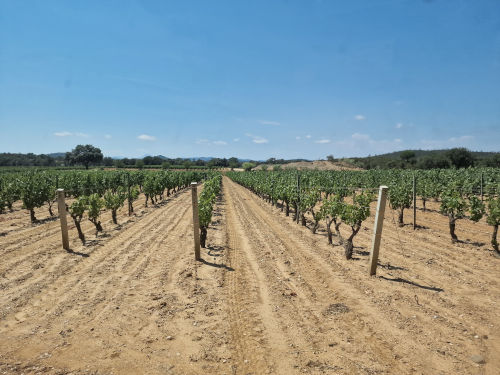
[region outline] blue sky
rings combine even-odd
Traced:
[[[81,143],[97,145],[107,155],[129,157],[160,154],[171,157],[205,156],[255,158],[323,158],[329,154],[339,157],[368,155],[409,148],[430,149],[463,146],[475,150],[500,151],[500,0],[293,1],[171,1],[135,0],[97,1],[0,1],[0,152],[27,152],[44,153],[66,151]]]

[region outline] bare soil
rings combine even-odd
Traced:
[[[349,163],[341,161],[332,162],[324,160],[317,160],[309,162],[296,162],[284,164],[279,164],[267,165],[266,164],[267,168],[271,170],[274,166],[279,165],[281,168],[286,169],[310,170],[363,170]],[[254,168],[254,170],[259,170],[263,169],[263,163]]]
[[[119,226],[112,225],[110,213],[105,213],[104,233],[95,238],[90,222],[83,226],[90,240],[86,247],[79,244],[75,229],[71,230],[71,252],[61,250],[59,224],[56,220],[33,226],[24,223],[30,218],[24,210],[0,216],[0,257],[0,373],[11,374],[385,374],[498,374],[500,362],[499,260],[488,245],[490,229],[483,223],[458,222],[457,233],[464,243],[450,244],[446,219],[434,211],[417,213],[421,228],[414,231],[410,224],[398,229],[391,209],[386,211],[379,266],[376,277],[369,277],[367,263],[374,218],[367,221],[355,240],[354,260],[344,260],[342,246],[328,246],[324,225],[315,235],[241,186],[224,177],[222,195],[217,204],[208,236],[208,249],[202,249],[203,262],[194,262],[190,190],[181,192],[155,207],[144,208],[142,199],[136,203],[136,215],[129,218],[122,212],[118,215]],[[409,211],[404,221],[412,222]]]

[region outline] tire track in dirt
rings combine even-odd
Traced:
[[[248,241],[235,207],[234,199],[228,189],[227,183],[224,178],[223,187],[223,192],[227,202],[227,248],[229,252],[229,264],[235,271],[226,275],[231,332],[237,362],[234,368],[236,374],[245,374],[254,372],[263,374],[267,371],[276,372],[280,374],[291,373],[290,363],[294,360],[288,355],[288,349],[284,344],[287,340],[282,336],[278,323],[270,306],[270,299],[266,279],[255,260],[254,251]],[[270,350],[280,353],[278,358],[269,358]]]
[[[260,232],[267,238],[268,248],[275,255],[261,264],[267,269],[267,274],[272,274],[271,269],[281,269],[280,264],[290,264],[290,275],[283,272],[279,276],[281,286],[292,291],[294,297],[281,304],[281,313],[279,321],[295,323],[300,329],[301,335],[294,335],[294,346],[300,354],[301,372],[309,372],[313,370],[331,370],[343,373],[350,373],[375,367],[387,370],[391,365],[397,373],[398,363],[393,361],[396,338],[390,336],[384,340],[379,338],[387,335],[377,333],[365,320],[366,311],[356,311],[357,300],[349,296],[352,292],[331,281],[336,276],[320,264],[315,256],[309,253],[299,241],[295,241],[291,232],[284,235],[283,230],[252,200],[256,199],[248,191],[229,181],[231,192],[235,191],[236,198],[240,203],[237,207],[250,223],[259,223],[246,232],[258,237]],[[337,318],[335,310],[332,317],[320,316],[328,310],[329,304],[342,310],[342,306],[349,306],[350,312]],[[364,341],[364,354],[354,351],[352,342]],[[289,280],[294,277],[298,278],[295,284],[300,286],[293,291],[294,285]],[[336,361],[332,363],[332,350],[336,355]],[[280,286],[278,285],[272,289],[279,290]],[[330,349],[332,342],[336,349]],[[273,284],[272,279],[267,282]],[[383,321],[378,322],[383,326]],[[261,246],[266,247],[263,242]]]

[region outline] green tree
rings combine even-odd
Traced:
[[[103,160],[103,165],[109,167],[109,166],[113,166],[113,162],[114,162],[112,158],[110,157],[104,157]]]
[[[240,164],[239,160],[235,157],[232,157],[228,159],[228,164],[231,169],[237,168],[241,165]]]
[[[414,151],[410,150],[405,150],[400,153],[400,157],[405,163],[409,163],[415,159],[416,155]]]
[[[250,162],[246,162],[242,164],[242,168],[246,171],[251,171],[255,166],[255,164]]]
[[[464,168],[469,167],[474,165],[474,158],[472,153],[465,148],[454,148],[449,150],[446,154],[452,165],[457,168]]]
[[[330,154],[331,155],[327,155],[327,159],[329,162],[334,163],[335,161],[335,160],[334,156]]]
[[[103,159],[103,155],[100,149],[89,144],[87,145],[77,145],[70,153],[66,153],[66,159],[71,165],[78,164],[84,165],[87,170],[90,164],[96,164],[100,163]]]
[[[145,164],[143,160],[141,159],[137,159],[135,163],[135,167],[139,169],[143,169]]]

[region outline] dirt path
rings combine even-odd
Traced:
[[[137,217],[129,218],[119,215],[120,225],[114,227],[106,217],[104,235],[80,246],[73,229],[71,241],[73,253],[66,253],[53,244],[60,241],[57,221],[13,231],[0,238],[0,373],[18,374],[293,374],[495,374],[500,366],[498,264],[488,253],[466,244],[450,245],[447,235],[437,236],[428,230],[413,231],[385,224],[378,277],[367,277],[367,261],[373,217],[355,239],[355,260],[345,261],[341,247],[328,246],[323,225],[315,235],[244,188],[225,178],[208,235],[208,248],[202,250],[203,263],[193,260],[191,199],[189,191],[181,192],[157,207],[139,210]],[[91,231],[91,224],[86,222],[84,231]],[[391,222],[390,209],[386,221]]]

